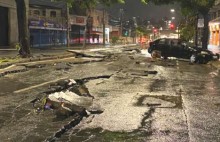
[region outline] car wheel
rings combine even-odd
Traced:
[[[160,51],[154,50],[151,52],[151,57],[154,58],[161,58],[161,54]]]
[[[200,57],[198,61],[200,64],[205,64],[209,62],[204,58],[204,57]]]

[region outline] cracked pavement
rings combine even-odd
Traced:
[[[0,132],[2,141],[22,141],[26,142],[33,141],[44,141],[53,136],[65,126],[78,117],[74,115],[62,120],[58,120],[52,111],[45,111],[39,114],[35,114],[30,103],[36,96],[41,97],[43,91],[46,91],[51,83],[65,78],[70,79],[78,79],[83,80],[90,93],[94,98],[92,109],[100,108],[104,112],[100,114],[92,114],[87,117],[83,117],[78,123],[63,133],[59,138],[55,138],[54,141],[93,141],[114,142],[126,141],[137,142],[148,141],[155,142],[159,141],[166,142],[175,142],[220,141],[219,116],[220,96],[219,73],[217,69],[209,65],[191,65],[187,62],[178,60],[153,60],[140,52],[137,47],[121,48],[110,48],[99,50],[90,50],[78,53],[79,57],[53,60],[48,62],[37,62],[21,64],[27,68],[24,72],[10,73],[6,74],[0,78],[0,105]],[[77,55],[77,51],[72,51]]]

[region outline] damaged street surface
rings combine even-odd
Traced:
[[[2,142],[37,142],[41,141],[76,142],[142,142],[148,141],[153,142],[219,142],[220,140],[220,85],[219,70],[213,67],[209,64],[189,64],[189,61],[174,59],[153,59],[148,55],[146,50],[142,50],[137,46],[126,46],[122,47],[79,50],[68,50],[74,56],[60,59],[27,62],[9,66],[5,70],[0,69],[0,134]]]

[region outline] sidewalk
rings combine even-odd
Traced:
[[[64,58],[73,57],[76,55],[68,50],[85,50],[96,49],[113,48],[117,48],[131,46],[135,46],[135,44],[131,44],[127,45],[113,45],[115,46],[107,45],[106,46],[100,45],[87,45],[84,49],[82,45],[77,46],[65,47],[53,47],[35,48],[31,48],[31,52],[32,56],[31,58],[21,58],[18,56],[18,52],[17,50],[9,49],[0,49],[0,69],[7,67],[14,64],[27,62],[34,61],[38,61],[55,59],[59,59]]]
[[[83,50],[92,49],[101,48],[105,48],[120,47],[133,45],[133,46],[136,44],[122,45],[106,45],[104,46],[100,44],[101,45],[86,45],[85,49],[82,45],[78,45],[69,47],[62,46],[58,47],[49,47],[35,48],[31,48],[31,53],[33,56],[32,58],[40,56],[49,55],[55,55],[59,54],[68,53],[67,50]],[[0,47],[0,58],[16,58],[18,55],[18,51],[15,49],[1,49]]]

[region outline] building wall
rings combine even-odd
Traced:
[[[51,8],[52,7],[34,5],[30,4],[29,11],[29,24],[30,36],[32,37],[32,41],[30,41],[31,45],[31,47],[37,47],[54,46],[58,46],[62,45],[62,46],[66,44],[66,29],[67,31],[66,17],[62,16],[62,12],[63,12],[61,8],[55,8],[57,7]],[[51,12],[55,12],[56,14],[54,17],[53,15],[52,17]]]
[[[102,31],[103,21],[103,11],[95,9],[92,9],[94,10],[90,10],[92,11],[88,13],[93,19],[93,27],[98,29],[96,30],[98,31]],[[104,17],[105,15],[104,21],[106,26],[108,26],[108,21],[109,17],[107,12],[105,10]]]
[[[56,12],[56,17],[61,17],[61,9],[56,9],[42,8],[36,8],[30,7],[29,14],[29,15],[34,16],[40,16],[51,17],[51,15],[50,15],[52,11]],[[35,14],[34,11],[39,11],[40,14],[38,15]],[[44,12],[45,10],[45,14],[44,16]]]
[[[209,44],[217,46],[220,46],[220,0],[217,0],[214,7],[210,10],[210,15],[209,30],[210,31]]]
[[[12,43],[18,42],[18,31],[17,16],[17,10],[15,0],[0,0],[0,6],[5,7],[9,9],[8,20],[9,18],[9,32],[8,30],[9,34],[9,45],[14,44]]]

